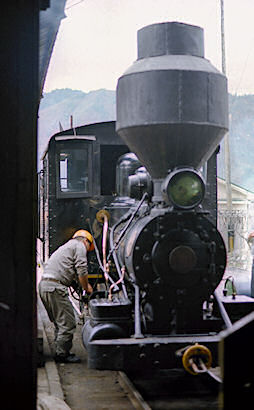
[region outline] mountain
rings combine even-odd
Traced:
[[[39,147],[38,158],[40,158],[47,146],[49,138],[60,130],[60,123],[63,129],[70,129],[70,117],[73,116],[73,123],[74,127],[96,122],[115,120],[116,116],[116,104],[115,91],[111,91],[103,89],[98,90],[87,93],[77,90],[65,89],[58,89],[49,93],[45,93],[41,101],[39,111]],[[229,136],[230,144],[231,166],[231,179],[233,183],[254,192],[254,95],[249,95],[237,96],[229,95],[230,131]],[[224,165],[224,145],[222,141],[220,153],[218,156],[218,172],[220,177],[225,178]]]
[[[60,123],[63,129],[70,129],[70,117],[73,116],[73,126],[76,127],[87,124],[97,122],[115,120],[116,116],[116,112],[115,91],[113,91],[102,89],[85,93],[81,91],[68,89],[58,89],[44,94],[40,104],[39,111],[38,132],[39,136],[38,140],[38,159],[40,159],[47,146],[48,141],[51,136],[60,131]]]
[[[233,183],[246,189],[254,192],[254,95],[233,96],[229,94],[229,134],[230,148],[231,170],[231,179]],[[221,151],[218,157],[218,172],[220,177],[225,178],[224,165],[224,145],[222,141],[221,146]]]

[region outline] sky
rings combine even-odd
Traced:
[[[221,70],[220,0],[76,0],[67,0],[65,13],[67,17],[62,20],[53,51],[43,92],[49,92],[55,89],[64,88],[69,88],[86,92],[101,89],[116,90],[117,80],[124,72],[137,59],[137,31],[146,25],[169,21],[176,21],[199,26],[204,28],[205,56],[217,69]],[[228,86],[230,94],[254,94],[254,0],[224,0],[224,4],[226,60],[226,74],[228,78]]]

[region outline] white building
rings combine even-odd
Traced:
[[[237,267],[241,269],[249,269],[251,262],[251,257],[247,240],[248,235],[254,228],[254,193],[231,183],[232,197],[232,210],[231,215],[227,209],[226,190],[225,180],[218,178],[217,192],[218,196],[218,228],[224,239],[228,252],[228,264],[233,267]]]

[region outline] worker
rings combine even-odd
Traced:
[[[75,232],[70,240],[56,250],[50,257],[44,267],[43,275],[39,284],[39,294],[48,314],[50,321],[54,323],[55,329],[55,361],[61,363],[79,363],[80,359],[70,351],[72,346],[73,335],[76,327],[76,322],[73,307],[68,296],[68,288],[74,280],[78,281],[82,288],[90,295],[94,290],[88,281],[88,273],[87,252],[94,250],[93,236],[87,231],[82,229]]]

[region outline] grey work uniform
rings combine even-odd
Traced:
[[[64,356],[68,355],[72,346],[73,333],[76,327],[76,323],[73,308],[68,296],[68,288],[71,284],[73,280],[78,280],[78,276],[83,276],[88,274],[87,261],[87,251],[84,243],[77,238],[70,240],[66,243],[58,248],[50,257],[44,267],[44,271],[39,286],[39,293],[42,301],[47,311],[49,318],[55,325],[55,333],[56,355]]]

